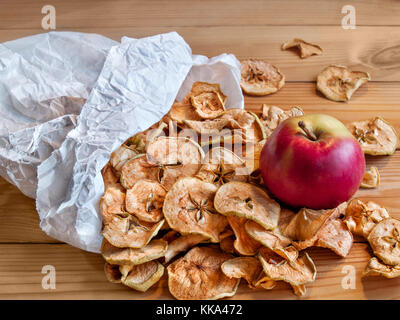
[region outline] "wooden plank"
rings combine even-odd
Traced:
[[[145,293],[136,292],[122,285],[108,283],[103,274],[103,260],[100,255],[84,252],[66,245],[45,245],[41,244],[33,245],[0,245],[0,299],[92,299],[172,299],[168,291],[165,276],[156,286]],[[307,251],[315,262],[318,272],[316,282],[307,286],[308,292],[306,299],[400,299],[400,293],[398,287],[400,283],[400,278],[389,280],[381,277],[361,279],[361,273],[370,257],[370,253],[367,244],[354,244],[348,257],[343,259],[338,257],[327,249],[313,248]],[[298,299],[287,284],[281,283],[274,289],[270,291],[249,289],[243,282],[233,299]],[[44,265],[51,265],[55,267],[56,273],[56,290],[44,290],[41,285],[43,275],[41,271]],[[342,271],[344,266],[354,267],[356,274],[355,289],[344,290],[341,284],[345,275]]]
[[[325,67],[330,64],[339,64],[346,65],[356,70],[370,71],[373,81],[400,81],[400,61],[399,57],[400,39],[400,27],[359,27],[355,30],[344,30],[339,26],[320,26],[317,33],[314,26],[301,26],[297,27],[283,26],[250,26],[246,27],[230,26],[211,26],[206,28],[188,27],[150,27],[131,27],[112,28],[97,27],[89,28],[57,28],[58,32],[65,30],[98,33],[118,41],[123,36],[139,38],[165,32],[178,31],[192,48],[193,53],[213,56],[224,53],[233,53],[240,59],[252,57],[266,60],[278,66],[286,76],[287,81],[315,81],[317,74]],[[300,37],[323,46],[324,52],[323,56],[314,56],[304,60],[300,59],[295,52],[280,50],[282,43],[295,37]],[[33,34],[45,32],[41,29],[29,29],[0,30],[0,41],[6,41]]]
[[[167,1],[163,0],[147,1],[113,0],[115,1],[97,0],[86,1],[76,0],[65,1],[59,0],[45,1],[13,0],[3,1],[0,5],[0,29],[6,29],[23,28],[30,29],[39,27],[43,16],[41,10],[44,5],[51,4],[56,8],[58,27],[82,28],[95,27],[142,27],[165,26],[194,26],[198,27],[221,26],[274,25],[289,25],[293,26],[306,25],[330,25],[339,26],[344,15],[341,11],[343,6],[351,4],[356,8],[356,20],[357,26],[392,25],[399,25],[400,3],[395,0],[367,0],[352,2],[346,0],[334,1],[320,1],[317,6],[313,0],[272,0],[268,1],[258,0],[249,0],[245,1],[235,0],[226,1],[206,0],[188,3],[182,0]]]

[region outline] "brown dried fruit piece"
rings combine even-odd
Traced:
[[[240,279],[230,278],[224,275],[221,269],[221,265],[226,261],[232,258],[231,254],[224,253],[213,247],[195,247],[188,252],[185,256],[177,260],[168,266],[168,284],[169,290],[174,297],[180,300],[202,300],[206,299],[211,300],[219,299],[233,296],[236,292]]]
[[[363,277],[368,276],[383,276],[387,278],[395,278],[400,276],[400,265],[392,266],[386,265],[381,262],[375,257],[374,257],[369,260],[369,261],[364,271],[363,272]]]
[[[185,120],[184,122],[189,128],[193,129],[196,133],[203,134],[214,134],[218,133],[229,123],[228,119],[219,118],[217,119],[200,121],[190,120]]]
[[[366,203],[358,199],[352,199],[349,203],[346,209],[344,222],[352,233],[367,238],[369,234],[376,224],[382,220],[390,217],[388,212],[385,208],[374,202],[370,201]]]
[[[154,224],[146,222],[140,221],[136,218],[130,215],[125,217],[116,216],[108,223],[104,226],[102,233],[105,239],[115,247],[124,248],[128,247],[131,248],[141,248],[147,245],[154,236],[158,233],[164,222],[164,220]]]
[[[249,94],[247,95],[262,96],[267,95],[275,92],[282,88],[285,82],[285,77],[278,68],[264,61],[251,59],[241,61],[242,66],[241,73],[241,87],[244,93]]]
[[[219,84],[214,84],[203,82],[195,82],[193,85],[191,90],[187,96],[182,102],[185,103],[189,100],[195,111],[200,118],[205,119],[214,119],[219,116],[223,113],[225,109],[225,105],[226,97],[222,92],[220,88]]]
[[[360,185],[361,188],[375,188],[379,186],[380,180],[380,175],[378,170],[376,167],[372,166],[369,170],[364,173],[364,176],[362,181]]]
[[[201,119],[199,115],[195,112],[195,110],[191,104],[190,101],[186,103],[175,102],[172,106],[168,114],[168,115],[172,120],[177,122],[179,124],[183,123],[186,120],[197,121]]]
[[[165,254],[165,263],[169,263],[175,256],[182,252],[184,252],[201,242],[204,242],[208,240],[208,238],[202,235],[196,234],[190,234],[192,235],[181,236],[176,239],[172,241],[168,244],[168,248]]]
[[[262,266],[260,262],[257,258],[253,257],[238,257],[225,261],[221,266],[222,271],[227,277],[232,278],[238,278],[236,279],[244,278],[247,282],[250,288],[255,288],[257,283],[259,279],[260,274],[263,274],[263,270]]]
[[[125,208],[125,200],[126,196],[124,192],[117,188],[113,187],[106,188],[106,190],[102,198],[100,199],[99,206],[103,221],[104,224],[106,224],[113,220],[115,215],[124,215],[126,211]]]
[[[313,55],[321,55],[323,51],[321,47],[317,45],[313,44],[310,43],[298,38],[294,38],[293,40],[283,43],[281,49],[285,50],[296,47],[298,48],[299,52],[301,58],[304,59]]]
[[[371,155],[390,155],[394,153],[398,145],[398,137],[395,129],[388,123],[383,119],[379,117],[375,117],[374,119],[362,121],[353,122],[347,125],[348,129],[359,142],[364,153]]]
[[[242,218],[234,216],[228,216],[227,218],[230,225],[234,233],[236,238],[234,242],[234,247],[237,252],[241,255],[248,256],[252,256],[257,254],[258,250],[261,246],[260,243],[249,236],[245,229],[245,224],[247,220],[246,218]]]
[[[235,253],[234,243],[235,239],[235,236],[230,236],[225,238],[224,238],[220,240],[220,249],[224,252],[230,253],[233,254]]]
[[[125,190],[119,182],[119,178],[110,164],[109,162],[101,171],[103,179],[104,185],[104,190],[109,189],[107,188],[113,187],[118,189],[123,192],[125,191]]]
[[[104,270],[107,280],[112,283],[121,283],[121,277],[122,277],[121,273],[119,269],[119,265],[113,265],[106,262],[104,265]]]
[[[231,215],[246,218],[255,221],[267,229],[274,229],[277,225],[279,218],[280,208],[279,204],[270,198],[264,190],[254,185],[242,182],[233,181],[225,184],[220,187],[215,195],[214,204],[216,210],[221,214],[229,216]]]
[[[324,94],[326,98],[335,101],[348,101],[356,90],[363,84],[371,80],[370,75],[366,72],[356,71],[352,71],[348,68],[344,66],[336,65],[332,65],[327,67],[318,75],[317,80],[317,88],[320,92]]]
[[[157,239],[152,241],[145,246],[141,248],[119,248],[112,245],[107,241],[103,240],[101,251],[103,257],[108,263],[113,264],[120,265],[125,264],[132,265],[136,265],[140,264],[163,257],[167,251],[168,244],[165,240]]]
[[[137,181],[144,179],[154,180],[157,181],[158,177],[158,167],[153,166],[149,164],[146,158],[146,154],[140,154],[125,163],[122,168],[120,180],[122,185],[127,189],[131,189]]]
[[[272,133],[278,126],[282,122],[287,119],[293,117],[302,116],[304,113],[301,108],[296,106],[286,111],[276,106],[270,106],[263,104],[261,119],[262,124],[265,128],[266,136],[269,137]]]
[[[375,255],[381,259],[385,264],[393,266],[400,265],[400,220],[392,218],[388,218],[381,221],[373,228],[368,237],[368,240]]]
[[[143,221],[152,222],[158,222],[163,219],[162,208],[166,192],[163,186],[159,183],[155,181],[147,180],[138,180],[132,188],[127,190],[126,195],[126,210],[130,213],[134,214],[138,218]]]
[[[147,291],[151,286],[158,282],[164,273],[164,266],[157,261],[150,261],[145,263],[137,265],[131,266],[128,274],[122,276],[121,281],[123,284],[133,289],[143,292]]]
[[[327,248],[333,251],[341,257],[346,257],[351,249],[353,241],[353,238],[351,233],[344,222],[337,217],[344,211],[344,205],[340,205],[339,207],[331,210],[313,210],[304,208],[298,213],[294,219],[296,219],[299,214],[302,219],[297,220],[298,225],[297,226],[298,230],[294,234],[299,234],[303,237],[301,241],[293,241],[293,245],[299,250],[303,250],[311,246],[315,246]],[[290,230],[293,226],[289,224],[286,230]],[[307,234],[309,237],[304,238]],[[290,236],[287,232],[286,235]],[[297,240],[295,237],[293,239]]]
[[[165,198],[163,209],[164,215],[170,227],[184,235],[195,234],[203,235],[212,242],[219,242],[219,234],[224,231],[228,223],[226,217],[222,216],[215,211],[213,204],[215,193],[217,189],[215,185],[196,178],[186,177],[178,180],[168,192]]]
[[[136,156],[138,153],[136,149],[123,144],[116,150],[111,154],[109,163],[110,163],[113,168],[117,171],[121,171],[122,168],[125,163],[129,160]]]
[[[247,169],[244,161],[238,156],[229,150],[225,148],[219,147],[215,147],[210,150],[207,154],[204,159],[204,163],[196,175],[201,180],[216,184],[218,186],[219,186],[230,181],[247,181],[248,176],[250,172]]]
[[[298,257],[298,250],[290,244],[292,244],[292,240],[285,236],[280,233],[278,228],[271,231],[268,231],[258,224],[254,222],[249,220],[245,224],[244,228],[248,235],[255,240],[284,258],[290,261],[295,261]]]
[[[180,177],[193,176],[197,173],[201,165],[204,153],[200,146],[197,143],[190,139],[181,137],[159,137],[149,144],[147,148],[147,160],[152,166],[158,169],[158,181],[168,190]]]
[[[300,291],[298,287],[315,281],[317,271],[314,263],[307,253],[300,257],[295,261],[289,262],[267,248],[262,248],[260,251],[258,256],[263,267],[263,269],[267,277],[276,281],[282,280],[296,287],[293,292],[297,293],[305,294],[305,288],[301,288]]]

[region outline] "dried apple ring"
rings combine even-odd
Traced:
[[[364,176],[362,181],[360,185],[361,188],[366,188],[370,189],[371,188],[375,188],[379,186],[380,180],[380,176],[379,172],[377,168],[373,166],[371,166],[369,170],[364,173]]]
[[[262,114],[260,120],[265,129],[266,137],[269,137],[272,133],[278,126],[282,122],[287,119],[293,117],[301,116],[304,114],[303,110],[299,107],[293,107],[286,111],[276,106],[270,106],[263,104]]]
[[[241,61],[242,66],[241,73],[241,87],[244,93],[251,95],[258,96],[262,96],[277,92],[281,88],[282,88],[285,82],[285,77],[278,68],[264,61],[251,59]]]
[[[310,43],[298,38],[294,38],[293,40],[283,43],[281,49],[285,50],[296,47],[298,50],[301,58],[304,59],[313,55],[321,55],[323,51],[321,47],[317,45]]]
[[[375,257],[374,257],[369,260],[369,261],[364,271],[363,272],[363,277],[368,276],[382,276],[388,278],[395,278],[400,276],[400,265],[393,266],[389,266],[384,264],[381,262]]]
[[[104,194],[100,200],[99,205],[100,210],[104,224],[106,224],[111,221],[112,221],[115,215],[124,215],[126,211],[125,208],[125,204],[126,194],[118,188],[110,187],[106,189]]]
[[[251,184],[242,182],[232,181],[221,186],[215,195],[214,204],[216,210],[223,215],[243,217],[255,221],[268,230],[274,229],[277,225],[279,220],[280,208],[279,204],[270,198],[264,190]]]
[[[163,219],[162,208],[166,192],[163,186],[159,183],[155,181],[147,180],[138,180],[132,188],[127,190],[126,195],[126,208],[127,212],[134,214],[138,218],[143,221],[152,222],[158,222]]]
[[[234,233],[236,238],[234,242],[234,247],[237,252],[241,255],[248,256],[253,256],[257,254],[258,250],[261,246],[260,243],[249,236],[245,229],[245,223],[247,219],[234,216],[228,216],[227,218],[230,225]]]
[[[168,192],[165,198],[163,209],[164,216],[171,228],[179,232],[184,235],[195,234],[203,235],[212,242],[219,242],[219,236],[225,229],[228,223],[225,217],[217,213],[214,208],[213,203],[214,198],[217,187],[213,184],[201,180],[196,178],[186,177],[178,180]]]
[[[146,158],[146,154],[140,154],[125,163],[122,168],[120,180],[122,185],[127,189],[131,189],[137,181],[144,179],[155,180],[157,181],[158,177],[158,167],[153,166],[148,163]]]
[[[121,282],[125,285],[131,288],[141,292],[145,292],[152,286],[160,280],[164,273],[164,266],[157,261],[150,261],[142,264],[131,266],[129,273],[121,278]]]
[[[263,273],[263,268],[258,258],[252,257],[237,257],[226,261],[221,265],[221,269],[224,274],[228,277],[237,279],[244,278],[247,282],[250,288],[255,288],[257,283],[259,279],[260,274]]]
[[[168,287],[171,294],[176,298],[180,300],[214,300],[233,296],[236,292],[240,279],[232,278],[227,277],[221,270],[221,265],[226,261],[232,258],[231,254],[223,253],[218,249],[211,247],[195,247],[188,252],[185,256],[175,261],[167,267],[168,275]]]

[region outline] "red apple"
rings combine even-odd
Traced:
[[[335,207],[341,203],[350,199],[360,186],[365,170],[365,160],[364,155],[358,142],[340,121],[330,116],[321,114],[313,114],[290,118],[281,123],[273,132],[262,149],[260,157],[260,168],[265,185],[276,198],[293,207],[306,207],[314,209],[326,209]]]

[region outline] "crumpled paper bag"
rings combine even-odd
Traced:
[[[36,202],[42,228],[48,235],[82,249],[98,253],[102,241],[101,230],[102,223],[97,203],[104,192],[101,170],[108,161],[111,153],[123,143],[127,138],[159,121],[168,111],[175,98],[179,100],[189,91],[194,81],[219,82],[224,93],[228,96],[227,107],[243,107],[243,98],[240,88],[240,64],[234,56],[225,54],[209,59],[203,56],[192,56],[190,48],[176,32],[140,39],[123,38],[120,45],[115,45],[110,48],[101,72],[77,118],[72,130],[67,132],[66,137],[59,148],[55,148],[47,159],[43,159],[37,170],[38,184],[36,198]],[[48,132],[51,140],[51,124],[45,122],[41,125],[48,124]]]

